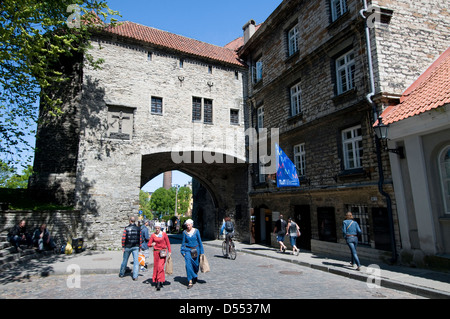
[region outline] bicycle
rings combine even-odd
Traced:
[[[237,255],[236,253],[235,246],[235,245],[231,237],[230,236],[229,243],[229,252],[228,256],[233,260],[235,260]],[[227,256],[226,241],[226,239],[225,239],[222,244],[222,252],[224,256]]]

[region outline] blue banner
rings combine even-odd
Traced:
[[[282,187],[296,187],[301,186],[298,177],[297,170],[294,164],[283,151],[276,143],[276,150],[277,170],[276,177],[277,183],[277,187],[281,188]]]

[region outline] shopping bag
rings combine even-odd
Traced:
[[[138,260],[140,265],[144,267],[145,265],[145,255],[143,253],[139,253]]]
[[[210,271],[210,268],[209,263],[205,255],[203,254],[201,254],[200,257],[200,269],[202,273],[206,273]]]
[[[68,242],[65,247],[65,254],[67,255],[71,255],[73,250],[72,245],[71,246],[70,242]]]
[[[166,267],[165,272],[168,276],[169,275],[173,274],[173,263],[172,258],[170,255],[166,260]]]

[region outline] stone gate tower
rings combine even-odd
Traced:
[[[77,235],[85,237],[88,246],[96,248],[119,248],[121,232],[129,216],[139,211],[139,189],[153,178],[166,171],[178,170],[193,176],[209,194],[197,200],[199,218],[193,217],[204,237],[215,238],[224,214],[231,214],[236,221],[238,236],[243,240],[248,239],[248,181],[245,142],[246,118],[244,110],[246,75],[246,66],[237,56],[235,51],[130,22],[125,22],[97,34],[92,39],[91,53],[95,59],[101,58],[105,61],[99,70],[69,61],[63,71],[72,73],[73,82],[69,90],[61,90],[64,102],[64,116],[57,119],[50,119],[39,126],[35,159],[35,175],[31,181],[31,188],[50,194],[61,202],[72,204],[81,211],[82,219]]]

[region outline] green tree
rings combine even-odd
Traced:
[[[30,164],[24,171],[23,174],[17,174],[15,169],[9,166],[4,162],[0,160],[0,188],[21,189],[26,189],[28,186],[28,182],[29,178],[33,173],[33,168]]]
[[[149,194],[146,192],[142,190],[140,190],[139,198],[140,206],[140,210],[142,210],[144,215],[149,219],[152,219],[153,217],[150,200],[149,199]]]
[[[179,215],[184,214],[186,214],[189,208],[190,203],[192,196],[192,192],[190,188],[186,187],[181,187],[178,191],[178,207],[177,211]]]
[[[174,213],[175,197],[175,192],[173,188],[167,190],[164,188],[158,188],[152,195],[150,202],[151,204],[151,209],[160,213],[161,213],[169,212],[169,216],[170,215]]]
[[[0,152],[3,158],[13,161],[18,161],[30,148],[27,136],[34,134],[33,129],[38,119],[39,103],[45,107],[40,111],[56,116],[61,113],[60,100],[49,95],[45,89],[57,86],[67,80],[60,71],[53,70],[52,66],[58,63],[61,56],[71,56],[75,53],[82,54],[90,65],[97,67],[101,64],[101,60],[94,61],[91,56],[87,53],[90,46],[89,40],[92,33],[97,28],[116,21],[113,17],[120,15],[108,7],[106,1],[93,0],[3,0],[0,3]]]

